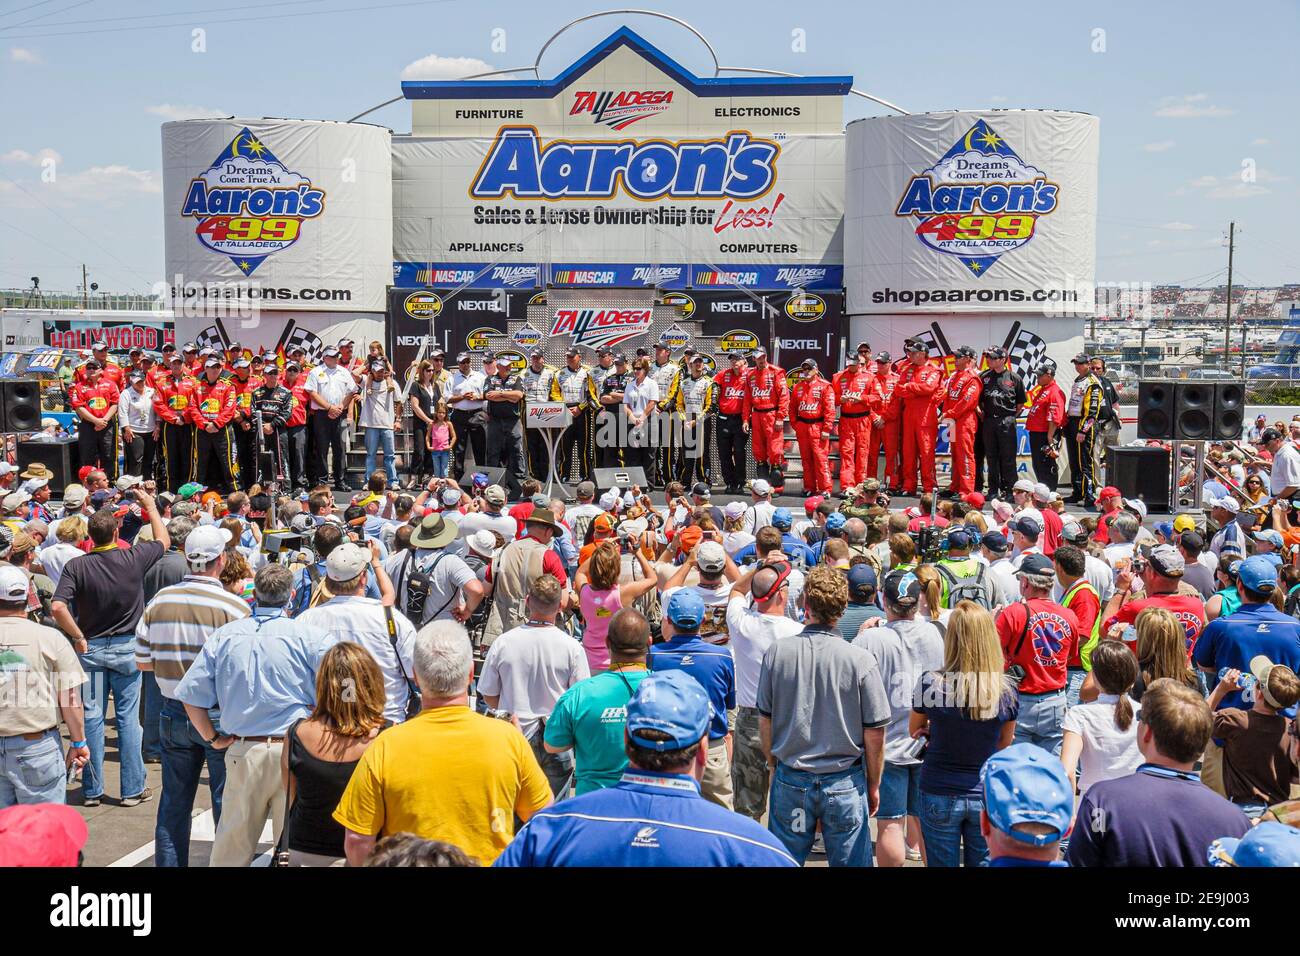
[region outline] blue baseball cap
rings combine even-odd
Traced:
[[[1009,550],[1010,544],[1006,536],[1000,532],[996,531],[989,531],[982,536],[981,543],[984,547],[995,553],[1004,553]]]
[[[828,516],[825,525],[826,530],[831,531],[838,531],[843,529],[847,520],[844,514],[836,512]]]
[[[917,603],[922,590],[921,583],[911,568],[902,568],[890,571],[885,577],[884,584],[884,595],[887,603],[901,607],[910,607]]]
[[[1240,562],[1237,572],[1238,579],[1248,590],[1263,593],[1271,592],[1277,585],[1277,566],[1265,555],[1255,555]]]
[[[626,706],[626,734],[636,745],[658,751],[683,749],[697,743],[706,735],[712,715],[708,696],[700,684],[684,670],[669,670],[651,674],[642,681]],[[640,735],[643,730],[656,730],[669,735],[669,740],[650,740]]]
[[[1007,526],[1009,530],[1019,532],[1028,538],[1036,540],[1042,533],[1042,526],[1037,520],[1028,515],[1021,515],[1020,517],[1009,522]]]
[[[1019,842],[1042,847],[1061,839],[1069,833],[1074,809],[1073,789],[1058,758],[1033,744],[1019,743],[998,752],[987,760],[981,770],[981,783],[984,795],[985,810],[993,827]],[[1024,823],[1040,823],[1050,826],[1053,832],[1035,834],[1016,830],[1015,826]]]
[[[969,533],[962,526],[949,531],[947,538],[949,549],[965,549],[970,547],[971,542]]]
[[[875,590],[878,586],[878,578],[876,572],[868,565],[864,563],[851,567],[848,573],[847,578],[850,594],[862,594],[869,590]]]
[[[1174,528],[1172,522],[1160,522],[1155,525],[1155,530],[1161,534],[1167,541],[1171,541],[1174,536]]]
[[[1207,854],[1209,863],[1215,867],[1300,867],[1300,830],[1278,822],[1268,821],[1255,826],[1241,838],[1221,838],[1211,843]]]
[[[1285,546],[1284,541],[1281,535],[1278,531],[1270,529],[1263,530],[1254,532],[1252,536],[1255,540],[1269,543],[1275,548],[1280,550]]]
[[[779,529],[787,529],[791,528],[793,519],[790,510],[784,507],[776,508],[771,519],[772,525]]]
[[[702,623],[704,611],[704,602],[698,593],[692,588],[683,587],[675,589],[669,598],[666,608],[666,616],[677,629],[684,630],[697,630]]]

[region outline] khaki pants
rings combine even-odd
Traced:
[[[217,827],[209,865],[215,867],[248,867],[256,854],[260,835],[269,816],[273,823],[273,843],[278,841],[284,822],[285,794],[282,782],[280,763],[283,741],[273,743],[237,740],[227,749],[225,758],[226,778],[220,822]]]
[[[759,729],[759,713],[754,707],[740,707],[737,712],[733,737],[734,746],[732,766],[732,777],[735,790],[735,810],[761,823],[766,812],[770,783],[770,773],[767,760],[763,753]]]
[[[731,776],[731,759],[728,751],[729,737],[724,737],[710,743],[707,754],[707,761],[701,785],[701,792],[703,797],[729,810],[733,810],[733,786]]]
[[[1218,794],[1226,797],[1225,786],[1223,774],[1223,749],[1217,745],[1212,740],[1208,743],[1202,758],[1200,777],[1202,783]]]

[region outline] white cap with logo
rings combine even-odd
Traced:
[[[232,539],[231,532],[214,524],[197,526],[186,538],[184,544],[185,557],[192,567],[207,564],[222,554]]]

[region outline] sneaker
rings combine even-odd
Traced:
[[[142,757],[143,763],[156,765],[161,764],[161,756],[146,755]]]
[[[335,485],[335,490],[347,494],[351,493],[355,490],[344,482],[341,482]]]
[[[98,796],[94,797],[84,797],[82,806],[88,808],[100,806],[102,798]]]
[[[142,791],[135,795],[121,798],[120,805],[124,807],[133,807],[152,799],[153,795],[152,789],[147,787]]]

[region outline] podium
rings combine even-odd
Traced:
[[[555,497],[554,490],[558,485],[562,498],[570,499],[574,496],[565,485],[557,470],[557,449],[564,430],[572,423],[572,415],[564,402],[547,402],[529,403],[525,402],[525,431],[537,429],[543,433],[548,447],[549,464],[546,491],[547,497]]]

